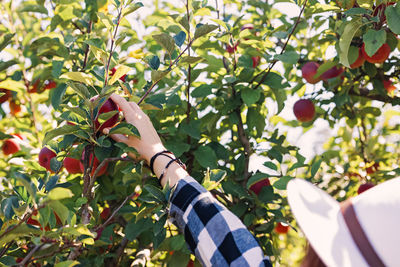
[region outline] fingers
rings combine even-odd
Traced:
[[[120,142],[125,143],[129,140],[125,135],[119,134],[112,134],[109,136],[117,142]],[[109,134],[110,128],[106,128],[102,130],[104,134]]]
[[[110,97],[121,109],[127,122],[132,123],[134,122],[134,118],[138,115],[135,113],[137,113],[129,103],[128,101],[127,101],[122,97],[116,94],[112,94]]]

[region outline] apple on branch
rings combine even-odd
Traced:
[[[264,179],[258,181],[251,185],[249,189],[253,192],[258,196],[260,193],[263,187],[269,186],[271,185],[269,180],[268,178],[264,178]]]
[[[113,127],[118,121],[119,116],[118,111],[119,110],[117,105],[109,97],[103,104],[100,108],[96,117],[95,122],[95,127],[98,131],[102,132],[103,129]],[[98,116],[101,114],[111,112],[113,111],[117,111],[117,113],[107,120],[100,126],[100,121],[99,123]],[[95,101],[97,98],[97,96],[93,98],[92,97],[91,101]]]
[[[48,171],[53,172],[50,167],[50,162],[52,158],[56,157],[56,153],[48,148],[47,147],[43,147],[40,152],[39,155],[39,164],[43,167],[47,169]]]
[[[311,84],[315,84],[322,80],[320,76],[316,77],[316,74],[318,69],[320,65],[316,62],[312,62],[312,61],[310,62],[306,62],[308,63],[304,64],[301,70],[302,72],[302,76],[307,82]]]
[[[294,114],[299,121],[302,122],[308,122],[313,120],[315,115],[315,109],[314,105],[312,101],[308,99],[300,99],[294,104],[293,109]]]

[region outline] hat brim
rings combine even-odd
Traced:
[[[313,248],[324,263],[328,266],[346,267],[355,266],[361,267],[368,266],[354,242],[341,213],[339,203],[324,191],[304,180],[298,179],[294,179],[289,182],[287,189],[288,195],[288,201],[292,211],[299,225]]]

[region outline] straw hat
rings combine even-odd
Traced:
[[[342,203],[338,202],[325,192],[307,181],[299,179],[292,179],[288,185],[288,199],[292,212],[311,245],[327,266],[345,267],[350,266],[362,267],[367,266],[400,266],[400,178],[395,178],[378,185],[361,194]]]

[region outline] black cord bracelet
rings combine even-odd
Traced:
[[[186,169],[186,166],[177,158],[173,158],[175,159],[171,159],[167,164],[163,170],[159,178],[158,179],[161,184],[161,181],[163,177],[165,172],[168,168],[173,162],[177,162],[179,165],[185,169]]]
[[[158,156],[163,155],[171,159],[174,159],[170,156],[166,154],[172,154],[173,156],[173,153],[167,150],[165,150],[160,152],[159,152],[152,156],[151,160],[150,161],[150,168],[151,172],[155,175],[154,168],[154,164],[155,160]]]

